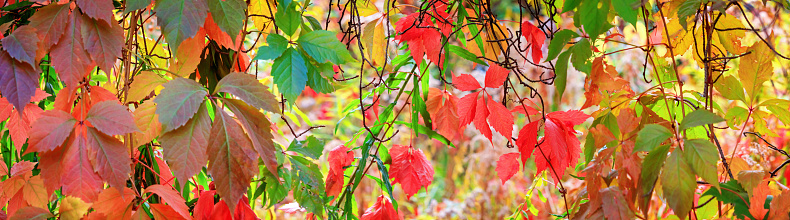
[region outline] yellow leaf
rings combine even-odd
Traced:
[[[721,42],[720,42],[727,51],[732,54],[741,54],[746,52],[746,47],[743,47],[741,40],[745,35],[745,31],[741,28],[745,28],[741,21],[733,16],[725,14],[723,14],[719,19],[716,25],[716,29],[723,29],[728,31],[717,31],[719,38]]]
[[[259,30],[264,33],[268,33],[274,26],[273,20],[271,19],[276,11],[275,2],[272,0],[251,0],[249,6],[249,13],[254,16],[251,17],[255,28]]]
[[[377,19],[368,23],[363,30],[362,39],[365,48],[368,56],[373,60],[376,66],[381,66],[387,61],[385,60],[387,41],[385,35],[384,25],[379,21],[382,19]]]
[[[90,203],[86,203],[79,198],[68,196],[63,198],[61,202],[60,209],[60,213],[61,219],[67,220],[74,219],[79,219],[86,214],[91,205]]]
[[[738,75],[745,89],[751,103],[754,103],[757,95],[761,92],[763,83],[770,79],[773,75],[774,69],[772,61],[774,58],[774,53],[764,42],[758,42],[749,49],[751,53],[741,58],[741,62],[738,71]]]
[[[372,15],[373,15],[380,12],[374,3],[374,0],[364,0],[362,1],[356,1],[357,3],[357,8],[360,16],[364,17]]]
[[[43,208],[47,208],[48,200],[49,196],[45,187],[43,181],[40,176],[36,175],[38,176],[33,176],[28,179],[23,189],[23,196],[26,202],[32,206]]]

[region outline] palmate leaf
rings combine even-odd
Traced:
[[[88,112],[87,114],[86,121],[90,122],[94,127],[103,133],[110,135],[120,135],[139,131],[130,112],[123,106],[114,101],[105,101],[94,104]]]
[[[101,132],[93,128],[87,128],[87,148],[90,149],[91,155],[89,156],[94,165],[94,169],[104,180],[108,182],[111,187],[122,188],[126,186],[126,181],[131,170],[131,160],[127,151],[127,147],[120,140]]]
[[[280,57],[286,51],[289,41],[284,37],[276,33],[272,33],[267,36],[266,41],[268,45],[262,46],[258,48],[256,55],[253,60],[271,60]]]
[[[208,168],[208,173],[213,177],[217,191],[231,210],[235,210],[237,203],[246,191],[252,178],[257,172],[257,156],[251,141],[244,132],[241,125],[222,109],[218,108],[215,111],[214,122],[212,126],[207,152],[213,152],[209,156],[210,162]]]
[[[208,14],[208,6],[205,0],[156,0],[156,6],[153,11],[156,12],[158,26],[162,27],[162,32],[170,46],[174,51],[178,51],[180,43],[189,38],[193,37],[203,25]]]

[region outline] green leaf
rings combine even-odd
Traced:
[[[242,29],[246,18],[245,10],[247,9],[247,3],[243,0],[209,0],[209,11],[211,14],[213,19],[219,28],[227,33],[234,42]]]
[[[272,73],[275,83],[278,87],[279,91],[285,96],[289,103],[293,103],[305,88],[308,79],[307,74],[307,69],[304,58],[294,48],[289,48],[279,58],[275,59],[272,69]]]
[[[581,5],[582,0],[565,0],[563,4],[562,13],[564,13],[572,10],[579,6],[580,3]]]
[[[589,61],[589,59],[592,55],[591,45],[588,39],[585,38],[576,43],[570,50],[572,51],[571,62],[573,64],[574,68],[582,72],[589,73],[591,72],[591,64]]]
[[[672,132],[668,129],[663,126],[656,124],[649,124],[639,131],[636,141],[634,151],[653,151],[653,147],[654,148],[669,138],[673,136]]]
[[[322,154],[325,145],[325,141],[317,139],[313,136],[308,136],[305,141],[294,140],[290,145],[287,150],[290,151],[299,153],[307,157],[317,160]]]
[[[305,51],[309,55],[321,63],[329,61],[335,64],[342,64],[355,61],[351,56],[350,52],[347,50],[345,45],[339,41],[333,32],[322,30],[317,30],[305,34],[297,40],[299,44]]]
[[[704,180],[708,182],[712,185],[718,188],[719,186],[717,175],[718,150],[710,141],[703,139],[695,139],[691,140],[684,140],[685,146],[683,151],[685,160],[691,167],[694,172]]]
[[[555,66],[555,73],[556,77],[554,81],[556,88],[555,103],[560,103],[561,99],[566,87],[567,83],[567,72],[570,55],[573,54],[569,51],[565,51],[559,55],[559,57]]]
[[[662,145],[650,151],[650,153],[643,159],[640,176],[639,187],[642,191],[639,197],[639,206],[644,210],[646,210],[648,205],[651,200],[655,185],[665,161],[670,147],[669,145]]]
[[[635,0],[612,0],[613,7],[620,17],[627,22],[633,25],[637,25],[637,18],[639,11],[635,6],[638,6],[639,1]]]
[[[713,113],[707,110],[703,109],[698,109],[685,116],[683,120],[680,124],[679,129],[682,131],[694,127],[702,125],[711,124],[719,122],[724,121],[724,119]]]
[[[156,113],[158,116],[163,128],[163,133],[173,130],[180,127],[185,124],[189,119],[193,117],[198,110],[205,97],[208,93],[205,88],[193,80],[182,78],[176,78],[167,83],[163,84],[164,88],[161,92],[154,100],[157,105]]]
[[[585,32],[590,36],[594,38],[607,31],[611,26],[609,23],[608,15],[611,2],[609,0],[597,1],[588,0],[583,2],[582,3],[578,12],[575,16],[580,16],[579,18],[583,27]]]
[[[302,22],[301,17],[301,13],[296,10],[296,3],[291,2],[283,7],[277,7],[277,11],[275,15],[275,23],[285,34],[290,36],[294,34],[301,24]]]
[[[788,110],[790,107],[790,101],[781,99],[772,99],[764,102],[759,105],[764,106],[776,116],[782,123],[786,125],[790,125],[790,111]]]
[[[148,0],[126,0],[125,3],[125,8],[123,13],[125,14],[130,12],[133,11],[143,9],[150,5],[152,1]]]
[[[685,27],[687,27],[688,17],[692,16],[696,13],[699,8],[701,3],[702,3],[702,0],[687,0],[680,3],[680,4],[677,8],[677,16],[681,25],[684,29],[688,29]]]
[[[307,159],[300,156],[289,156],[292,166],[292,176],[294,184],[292,185],[293,195],[295,200],[308,211],[313,213],[321,217],[324,209],[324,203],[321,197],[325,192],[323,177],[318,166]]]
[[[712,188],[703,193],[702,196],[712,196],[723,203],[733,205],[735,210],[734,212],[735,216],[739,219],[743,219],[747,217],[751,219],[754,219],[749,211],[749,196],[746,190],[735,180],[731,180],[721,184],[720,187],[725,190],[719,190]]]
[[[284,37],[278,34],[272,34],[274,33],[268,35],[266,40],[268,45],[259,47],[253,60],[271,60],[280,57],[287,48],[289,40]]]
[[[268,202],[266,207],[271,207],[283,200],[286,196],[287,197],[290,190],[291,184],[290,174],[288,173],[286,169],[278,169],[280,178],[281,176],[285,181],[281,182],[279,178],[275,177],[271,172],[263,170],[262,169],[260,173],[264,178],[266,197]]]
[[[740,81],[733,76],[727,76],[715,83],[714,86],[718,92],[720,92],[722,96],[728,99],[733,100],[742,100],[745,104],[746,100],[744,93],[744,87],[742,86]]]
[[[579,36],[578,34],[573,31],[568,29],[564,29],[556,33],[555,34],[548,47],[548,55],[546,56],[546,60],[552,60],[558,56],[564,47],[570,40]],[[558,62],[562,62],[561,58]]]
[[[335,89],[331,82],[325,78],[321,74],[322,70],[328,67],[331,71],[333,65],[326,63],[324,64],[319,64],[319,66],[309,65],[308,68],[308,80],[307,85],[316,92],[326,94],[332,93]]]
[[[178,47],[182,41],[195,36],[206,20],[208,8],[207,4],[205,0],[156,0],[156,7],[154,7],[157,17],[157,22],[161,29],[169,45],[174,51],[178,51]]]
[[[680,219],[684,219],[692,207],[694,196],[694,192],[697,186],[695,176],[692,172],[691,168],[681,156],[681,150],[674,150],[667,160],[660,178],[662,182],[663,197],[674,212]]]
[[[467,50],[461,47],[453,45],[447,45],[449,51],[455,54],[464,59],[483,65],[488,66],[488,64],[481,60],[475,55]]]

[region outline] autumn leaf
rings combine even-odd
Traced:
[[[629,208],[630,206],[618,186],[612,186],[600,190],[600,194],[603,200],[603,209],[604,215],[607,219],[616,220],[626,220],[634,218],[633,211]]]
[[[21,26],[5,37],[1,41],[3,46],[2,49],[6,51],[13,58],[20,62],[28,64],[31,66],[37,66],[36,57],[36,53],[38,49],[39,38],[36,34],[37,30],[31,26]]]
[[[511,112],[502,104],[494,101],[491,95],[485,90],[479,91],[468,94],[459,100],[458,107],[458,113],[460,117],[461,126],[465,126],[473,122],[476,128],[493,144],[492,139],[492,135],[490,127],[494,127],[495,130],[509,140],[512,135],[513,117]],[[507,78],[509,70],[501,67],[493,63],[490,68],[486,71],[486,77],[485,82],[486,88],[497,88],[501,86]],[[481,88],[479,84],[471,75],[461,73],[458,77],[454,76],[453,81],[459,89],[468,91]],[[481,99],[476,98],[482,93],[483,94]]]
[[[162,131],[162,126],[158,119],[158,115],[155,114],[156,108],[155,103],[151,101],[147,101],[136,108],[133,113],[134,117],[134,122],[137,127],[141,129],[136,135],[134,135],[136,145],[141,145],[150,142],[160,135]],[[160,138],[160,142],[162,141]]]
[[[529,159],[532,154],[537,143],[537,139],[539,126],[539,121],[534,121],[527,124],[520,130],[516,144],[521,155],[521,160],[523,165],[526,166],[526,160]]]
[[[365,26],[363,30],[362,37],[362,41],[367,53],[366,55],[371,57],[373,63],[377,66],[383,66],[386,62],[386,45],[388,42],[385,35],[385,24],[380,17],[379,19],[368,22]]]
[[[163,84],[169,82],[158,74],[150,71],[141,71],[138,75],[134,76],[133,80],[127,92],[127,101],[136,101],[141,100],[147,97],[158,87]]]
[[[555,173],[552,177],[557,181],[563,176],[566,168],[575,165],[581,155],[580,143],[576,136],[577,133],[572,126],[582,124],[589,116],[577,110],[572,110],[568,111],[563,111],[553,112],[546,115],[545,128],[544,145],[540,146],[541,150],[535,150],[534,153],[538,173],[548,168]]]
[[[171,207],[175,212],[185,219],[191,219],[191,216],[189,214],[189,209],[186,204],[184,198],[176,191],[175,191],[170,187],[162,185],[151,185],[144,190],[147,192],[153,193],[159,196],[162,200],[168,204],[167,206]]]
[[[172,220],[187,219],[178,214],[172,207],[164,204],[150,204],[150,208],[151,212],[154,217],[154,219],[161,219]]]
[[[270,92],[268,87],[259,82],[254,75],[238,72],[234,72],[224,77],[218,82],[214,92],[215,95],[218,92],[226,92],[234,95],[248,104],[254,107],[271,112],[279,113],[281,111],[279,103],[275,96]]]
[[[34,95],[37,88],[39,75],[32,66],[15,60],[5,51],[0,51],[0,81],[5,82],[5,83],[0,84],[0,92],[6,100],[12,104],[17,110],[18,114],[21,114],[26,106]]]
[[[755,103],[757,95],[762,91],[763,83],[769,80],[773,75],[774,70],[772,61],[774,57],[773,51],[763,42],[756,42],[749,50],[753,52],[745,56],[741,59],[741,64],[738,70],[738,75],[743,85],[747,95],[751,103]]]
[[[431,21],[429,16],[421,16],[420,13],[413,13],[397,21],[394,28],[399,34],[393,39],[402,43],[406,41],[409,46],[410,53],[415,62],[418,67],[421,63],[424,55],[426,55],[430,61],[438,65],[441,64],[441,60],[443,60],[443,56],[441,52],[441,33],[437,30],[426,26],[434,27],[434,23]],[[421,18],[422,17],[422,20],[417,20]]]
[[[399,220],[401,219],[397,211],[394,209],[392,204],[388,198],[382,195],[377,198],[376,202],[364,212],[360,219],[363,220]]]
[[[42,44],[43,50],[48,51],[53,45],[57,44],[63,35],[69,22],[70,4],[63,4],[51,3],[39,9],[37,13],[30,17],[30,26],[36,29],[39,38]]]
[[[205,39],[206,33],[202,28],[193,37],[183,40],[178,50],[175,50],[175,59],[169,59],[170,66],[169,68],[176,76],[186,77],[195,72],[201,60],[201,55],[206,45]]]
[[[23,207],[15,212],[14,214],[10,216],[9,220],[46,220],[46,219],[54,217],[50,212],[46,209],[35,207]]]
[[[277,170],[278,164],[276,160],[276,154],[278,151],[275,147],[273,140],[273,136],[271,133],[271,124],[264,114],[263,114],[257,109],[238,100],[232,99],[222,99],[223,101],[239,120],[239,122],[251,141],[253,149],[254,149],[263,161],[269,171],[277,178],[279,178]]]
[[[215,152],[210,157],[210,162],[208,168],[208,172],[214,179],[217,189],[218,194],[226,201],[231,210],[235,210],[238,201],[246,191],[252,178],[257,172],[257,158],[250,139],[245,135],[241,125],[223,110],[219,108],[215,110],[214,124],[212,126],[208,147],[208,152]]]
[[[94,169],[104,180],[108,182],[111,187],[122,188],[126,186],[126,181],[131,171],[131,160],[126,146],[119,140],[107,134],[100,132],[96,129],[92,128],[87,128],[87,146],[90,152],[89,156],[93,165]]]
[[[116,23],[114,16],[112,12],[114,9],[113,2],[110,0],[100,0],[86,1],[76,1],[77,5],[85,15],[97,20],[101,20],[105,22],[105,24],[111,24]]]
[[[129,219],[132,215],[132,201],[136,198],[135,193],[132,189],[124,187],[120,192],[118,188],[109,188],[105,189],[98,195],[98,199],[93,203],[92,207],[96,212],[101,213],[113,219]]]
[[[599,104],[605,97],[608,93],[610,95],[618,91],[624,91],[632,94],[628,81],[625,80],[619,77],[614,67],[604,62],[603,57],[598,57],[593,60],[591,73],[585,78],[584,93],[586,100],[581,109],[585,109],[591,106]]]
[[[676,149],[666,160],[663,171],[662,170],[660,178],[663,188],[663,196],[666,200],[668,205],[679,218],[684,219],[692,207],[692,202],[694,198],[694,193],[696,186],[696,179],[689,164],[683,159],[681,151]]]
[[[545,34],[538,28],[528,21],[524,21],[521,25],[522,34],[527,40],[530,45],[532,57],[534,63],[540,63],[543,56],[541,49],[545,41]]]
[[[174,51],[178,51],[180,44],[187,39],[195,36],[204,23],[208,13],[208,5],[206,0],[156,0],[156,7],[153,7],[157,17],[157,24],[161,27],[162,32],[170,46]]]
[[[764,208],[765,201],[768,196],[772,194],[768,184],[772,181],[770,180],[764,180],[752,190],[751,196],[749,200],[750,202],[749,209],[749,213],[757,219],[763,219],[767,215],[769,210]],[[785,201],[775,201],[778,202],[787,202]]]
[[[338,196],[342,190],[342,188],[344,185],[344,174],[345,167],[349,166],[353,163],[354,159],[354,152],[350,149],[344,146],[338,146],[329,152],[327,159],[330,166],[326,181],[325,186],[327,192],[327,196]]]
[[[50,151],[61,145],[68,137],[77,121],[73,117],[71,114],[58,110],[50,110],[44,112],[39,119],[32,124],[32,129],[30,134],[29,147],[27,151],[30,152],[36,151],[41,152]]]
[[[433,180],[434,172],[433,167],[420,149],[416,149],[410,146],[394,145],[390,150],[390,154],[392,157],[392,164],[389,173],[392,180],[392,184],[400,183],[403,190],[409,198],[418,192],[421,188],[429,186]]]
[[[132,114],[127,109],[127,108],[119,104],[115,101],[103,101],[93,105],[88,112],[85,120],[89,122],[98,130],[108,135],[121,135],[139,131],[139,130],[135,124]]]
[[[198,173],[208,160],[207,150],[209,141],[209,133],[211,129],[211,119],[205,104],[201,104],[198,108],[197,112],[193,118],[187,121],[185,125],[160,136],[159,141],[162,145],[164,157],[174,172],[175,176],[179,180],[186,180]]]
[[[84,77],[90,73],[95,66],[85,48],[81,29],[83,25],[80,13],[72,13],[67,19],[63,19],[68,21],[63,35],[55,46],[53,46],[50,52],[52,58],[52,66],[66,86],[74,89]]]
[[[163,131],[166,132],[176,129],[186,124],[189,119],[193,117],[198,110],[205,97],[208,93],[205,88],[193,80],[182,78],[176,78],[164,84],[164,88],[158,96],[153,100],[157,105],[156,112],[163,127]]]
[[[59,212],[62,219],[81,219],[88,211],[92,204],[84,202],[80,199],[75,197],[67,196],[62,199]]]
[[[449,140],[452,140],[456,137],[460,137],[460,120],[457,112],[459,99],[446,90],[442,91],[435,88],[430,88],[429,91],[428,98],[426,101],[426,108],[432,117],[432,123],[433,129]]]
[[[497,162],[496,168],[497,174],[503,184],[519,171],[519,163],[517,159],[519,157],[519,153],[508,153],[500,156]]]
[[[92,60],[105,72],[110,72],[113,66],[121,55],[122,49],[124,46],[123,29],[112,17],[111,10],[105,10],[102,16],[105,22],[90,19],[85,16],[81,16],[81,31],[83,43],[85,50],[89,53]],[[90,5],[97,5],[98,7],[108,7],[113,8],[111,0],[99,0]],[[78,1],[79,4],[86,1]],[[106,6],[104,4],[110,4]],[[86,12],[87,15],[91,15]]]
[[[211,14],[213,19],[219,28],[229,34],[231,38],[235,41],[236,33],[239,33],[242,29],[246,19],[245,11],[247,10],[247,3],[242,0],[208,0],[208,9]]]

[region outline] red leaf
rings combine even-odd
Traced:
[[[6,125],[9,131],[10,137],[13,142],[14,146],[20,149],[22,148],[29,136],[30,131],[32,127],[32,122],[38,119],[43,112],[43,110],[36,105],[31,103],[26,105],[27,106],[21,116],[15,109],[10,112],[10,118]],[[0,102],[5,102],[10,108],[10,104],[4,101],[4,99],[0,98]]]
[[[47,51],[54,45],[58,43],[65,31],[69,20],[70,4],[64,4],[50,3],[50,4],[39,9],[34,15],[30,17],[30,26],[35,28],[37,30],[38,36],[41,41],[43,48],[39,48]]]
[[[94,202],[92,207],[96,212],[101,213],[112,219],[128,219],[132,214],[132,202],[135,198],[135,193],[131,188],[122,187],[123,193],[116,188],[109,188],[105,189],[98,195],[98,199]]]
[[[170,132],[164,134],[160,136],[159,141],[162,145],[164,157],[171,167],[177,180],[186,180],[198,173],[208,160],[208,156],[206,151],[209,141],[209,134],[211,127],[211,120],[205,105],[201,105],[195,116],[188,120],[186,124]]]
[[[366,210],[360,219],[363,220],[399,220],[401,219],[398,213],[394,209],[392,204],[388,198],[382,195],[381,195],[373,205]]]
[[[205,30],[200,29],[194,37],[184,40],[175,52],[175,59],[170,59],[170,70],[178,76],[186,77],[195,71],[201,60],[201,54],[206,45],[205,37],[206,35]]]
[[[131,160],[129,156],[128,149],[124,144],[124,143],[114,137],[101,132],[94,128],[87,128],[87,144],[90,154],[91,161],[95,170],[104,180],[108,182],[110,186],[118,188],[124,188],[131,172]]]
[[[152,214],[154,218],[155,219],[160,220],[171,220],[171,219],[175,220],[186,219],[180,215],[171,207],[167,205],[163,204],[150,204],[151,215]]]
[[[447,91],[441,91],[435,88],[430,88],[428,98],[426,102],[426,107],[432,118],[432,128],[449,140],[453,140],[456,136],[460,136],[461,126],[459,116],[457,112],[459,99]]]
[[[413,148],[409,146],[394,145],[390,150],[390,154],[392,157],[392,164],[390,170],[390,178],[393,179],[392,184],[400,183],[403,190],[406,194],[408,198],[417,193],[421,188],[425,187],[427,191],[427,186],[431,184],[434,174],[434,170],[430,163],[421,150]]]
[[[503,184],[519,171],[519,163],[517,159],[519,157],[519,153],[508,153],[500,156],[495,169],[499,177]]]
[[[349,166],[353,163],[354,159],[354,152],[350,149],[342,145],[337,147],[330,151],[328,156],[328,160],[330,167],[330,172],[339,173],[341,174],[345,171],[344,167]]]
[[[339,146],[329,152],[328,156],[328,160],[330,167],[325,184],[326,184],[325,189],[326,187],[327,196],[338,196],[342,190],[344,183],[344,167],[348,166],[352,164],[354,160],[354,152],[350,149],[344,146]]]
[[[527,40],[530,45],[532,53],[533,62],[538,64],[541,60],[543,55],[541,49],[545,41],[546,36],[541,30],[528,21],[524,21],[522,24],[522,34]]]
[[[200,193],[198,200],[194,208],[193,213],[196,220],[205,220],[210,219],[214,205],[214,196],[217,192],[213,190],[205,191]]]
[[[539,121],[534,121],[524,126],[520,131],[516,143],[521,154],[522,164],[526,167],[526,160],[530,158],[534,149],[537,144],[537,140]]]
[[[37,30],[31,26],[27,25],[18,28],[12,33],[1,40],[3,46],[2,49],[8,52],[10,56],[19,61],[33,66],[37,66],[36,58],[36,54],[38,47],[39,38],[36,34]]]
[[[485,86],[489,88],[498,88],[502,86],[506,80],[510,71],[511,70],[509,70],[498,65],[494,63],[492,63],[490,67],[486,72],[485,79]]]
[[[64,149],[51,151],[52,155],[48,156],[41,154],[40,166],[43,174],[45,169],[50,169],[59,174],[61,178],[56,185],[62,184],[64,195],[71,195],[79,198],[89,203],[95,201],[103,185],[102,180],[95,171],[90,161],[89,151],[84,133],[84,125],[74,129],[82,132],[73,132],[83,134],[72,135],[71,141],[67,140],[66,145],[62,147]],[[45,160],[53,160],[61,163],[45,166]],[[55,185],[47,182],[47,178],[44,178],[46,185]]]
[[[60,110],[50,110],[44,112],[39,119],[34,122],[30,134],[29,146],[26,152],[43,152],[50,151],[61,145],[67,139],[77,121],[72,116],[72,115]]]
[[[229,34],[221,30],[214,20],[212,14],[209,12],[203,27],[208,37],[212,39],[222,46],[229,49],[234,50],[238,49],[242,39],[240,36],[241,33],[236,33],[236,41],[233,40]]]
[[[65,32],[56,45],[52,47],[50,54],[52,55],[52,66],[58,74],[66,86],[74,89],[84,77],[89,74],[95,65],[91,60],[83,44],[83,40],[81,34],[81,22],[80,13],[72,13],[68,20]]]
[[[453,76],[453,86],[454,84],[457,89],[464,91],[471,91],[473,90],[482,88],[477,80],[472,76],[468,74],[460,74],[457,76]]]
[[[185,200],[179,193],[175,191],[170,187],[162,185],[153,185],[146,188],[145,192],[150,192],[156,194],[162,198],[162,200],[168,204],[168,206],[172,207],[175,212],[179,214],[186,219],[191,219],[189,212],[189,207],[185,204]]]
[[[162,85],[165,86],[153,101],[158,105],[156,112],[163,127],[163,131],[166,132],[176,129],[187,123],[187,121],[195,115],[201,107],[205,97],[208,93],[203,86],[193,80],[184,78],[176,78]]]
[[[465,126],[473,122],[475,118],[476,112],[477,98],[480,93],[480,91],[468,94],[461,98],[458,103],[458,108],[457,113],[458,111],[461,126]]]
[[[493,102],[490,98],[488,101],[488,109],[490,113],[488,117],[488,120],[492,127],[509,141],[511,139],[512,135],[514,120],[512,113],[502,104],[497,102]]]
[[[114,101],[103,101],[93,105],[87,113],[86,120],[98,130],[108,135],[122,135],[134,132],[139,131],[134,121],[132,114],[123,106]]]
[[[28,161],[19,161],[13,165],[10,171],[10,174],[12,177],[19,176],[28,172],[31,172],[34,168],[36,164],[36,163]]]
[[[256,108],[251,106],[240,100],[232,99],[222,99],[226,105],[234,114],[238,118],[241,125],[244,130],[249,136],[253,148],[263,161],[269,171],[277,178],[279,178],[277,169],[278,165],[276,158],[277,148],[275,148],[271,131],[271,124],[264,114]]]
[[[250,139],[247,137],[239,123],[230,116],[221,108],[215,109],[215,120],[212,128],[207,152],[212,152],[208,169],[208,173],[213,177],[218,194],[227,202],[230,209],[235,210],[238,201],[246,191],[253,176],[258,173],[257,160],[257,154],[253,149]]]
[[[427,54],[429,60],[437,64],[440,64],[442,57],[441,50],[441,35],[438,30],[432,28],[434,25],[429,16],[424,16],[422,20],[418,22],[419,13],[413,13],[401,19],[396,23],[396,29],[400,34],[395,37],[395,40],[402,42],[408,42],[410,53],[418,66],[421,64],[423,56]]]
[[[124,40],[123,29],[112,17],[112,9],[106,11],[109,15],[104,22],[94,20],[90,19],[85,16],[81,16],[82,34],[82,39],[86,50],[90,53],[90,57],[94,60],[103,71],[109,72],[118,59],[122,54],[122,49],[124,46]],[[97,0],[98,4],[109,3],[109,7],[113,8],[110,0]],[[77,1],[77,4],[88,1]],[[91,5],[96,4],[92,2]],[[87,15],[91,15],[86,12]]]
[[[0,92],[17,110],[18,114],[24,112],[24,108],[30,101],[38,87],[39,74],[33,67],[28,64],[14,60],[6,51],[0,51],[0,82],[4,82],[0,86]]]
[[[169,167],[166,163],[161,157],[161,155],[155,156],[155,160],[157,164],[159,172],[159,178],[160,184],[162,184],[167,185],[172,188],[173,187],[174,179],[175,178],[172,173]]]
[[[102,20],[109,24],[113,23],[117,23],[114,18],[113,11],[115,8],[113,4],[112,0],[92,0],[90,1],[84,0],[80,1],[76,1],[77,5],[81,10],[86,15],[98,20]]]
[[[474,119],[473,121],[475,126],[480,133],[484,135],[491,143],[493,146],[492,137],[492,133],[489,125],[486,120],[490,113],[488,108],[485,102],[485,98],[481,98],[477,100]],[[492,102],[492,101],[489,95],[489,101]],[[483,94],[484,97],[487,95]]]
[[[606,219],[617,220],[621,220],[634,219],[633,212],[629,207],[630,206],[628,202],[625,198],[623,194],[617,186],[612,186],[607,188],[601,189],[600,192],[603,202],[602,204],[603,208],[604,215]]]
[[[764,208],[764,202],[769,194],[771,196],[771,189],[769,188],[769,184],[771,181],[771,179],[765,179],[758,185],[752,189],[752,194],[750,200],[751,201],[749,208],[749,212],[757,219],[762,219],[765,217],[769,210]],[[787,202],[785,201],[776,201],[779,202]]]
[[[35,207],[24,207],[14,212],[14,214],[9,218],[12,220],[20,219],[31,220],[43,220],[54,217],[50,212],[46,209]]]
[[[584,122],[589,116],[577,110],[562,112],[554,112],[547,114],[545,124],[544,146],[541,151],[535,151],[537,172],[540,172],[550,167],[556,172],[552,177],[557,181],[563,176],[566,168],[576,164],[581,152],[579,139],[576,136],[576,132],[573,128],[574,125],[578,125]],[[545,154],[545,158],[541,153]]]

